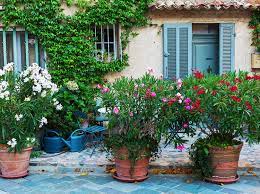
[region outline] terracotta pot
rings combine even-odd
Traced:
[[[240,154],[243,144],[244,143],[239,144],[241,145],[229,146],[225,148],[213,147],[209,149],[210,158],[211,164],[212,170],[213,168],[212,177],[206,178],[208,181],[220,184],[223,183],[232,183],[236,182],[239,178],[237,174],[238,164]]]
[[[149,158],[147,157],[142,157],[138,160],[135,163],[132,169],[131,166],[131,162],[128,158],[128,152],[126,148],[123,148],[119,150],[118,149],[115,159],[116,172],[113,177],[117,179],[118,180],[125,182],[130,182],[143,181],[148,178],[148,174]]]
[[[5,149],[1,148],[0,151],[0,176],[4,178],[19,178],[24,177],[28,175],[28,170],[31,152],[32,152],[32,148],[29,148],[25,149],[20,153],[8,152],[8,149]]]

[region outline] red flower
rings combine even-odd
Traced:
[[[246,101],[245,103],[245,107],[246,106],[248,110],[252,110],[252,104],[251,106],[250,102]]]
[[[204,76],[201,72],[197,71],[194,71],[194,74],[195,78],[200,79],[204,78]]]
[[[169,100],[168,105],[169,106],[171,106],[176,100],[177,99],[173,98]]]
[[[216,96],[217,92],[216,90],[213,90],[212,93],[213,96]]]
[[[238,89],[238,87],[236,86],[232,86],[231,88],[230,86],[230,91],[233,92],[237,91]]]
[[[242,82],[240,78],[235,78],[234,82],[235,81],[237,83],[241,83]]]
[[[260,80],[260,75],[254,75],[254,79],[256,80]]]
[[[200,100],[197,100],[193,103],[192,104],[193,109],[197,110],[198,109],[200,108],[201,102]]]
[[[227,81],[225,82],[226,86],[230,86],[230,82]]]
[[[225,84],[225,80],[221,80],[218,82],[222,85]]]
[[[224,85],[228,86],[230,85],[230,82],[224,80],[220,80],[219,83],[222,85],[226,84]]]
[[[195,90],[198,90],[200,88],[197,86],[193,86],[194,91]]]
[[[247,75],[246,78],[246,80],[251,80],[255,78],[252,76]]]
[[[232,99],[237,102],[241,102],[241,98],[240,98],[236,96],[231,96]]]
[[[205,90],[203,89],[199,89],[197,92],[198,96],[199,95],[205,94]]]

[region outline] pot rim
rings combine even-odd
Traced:
[[[21,153],[23,152],[30,151],[34,148],[33,147],[29,147],[24,149],[23,149]],[[1,148],[0,149],[0,153],[7,153],[8,151],[8,148],[5,149]],[[10,153],[19,153],[21,152],[17,152],[11,151],[13,152],[8,152]]]
[[[230,145],[226,147],[221,147],[213,146],[208,149],[214,151],[217,150],[215,151],[224,150],[222,151],[227,150],[242,149],[242,148],[244,144],[241,140],[240,143],[240,144],[230,146]]]

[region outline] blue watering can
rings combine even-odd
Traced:
[[[71,152],[79,152],[85,149],[87,139],[86,136],[85,131],[82,129],[78,129],[74,131],[67,140],[65,140],[62,138],[63,143],[67,145],[69,148]]]
[[[63,141],[63,137],[62,139],[61,134],[54,130],[47,130],[43,139],[43,147],[45,152],[48,153],[58,153],[62,151],[65,146],[64,142]]]

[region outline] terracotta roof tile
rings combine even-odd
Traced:
[[[152,4],[151,8],[160,9],[198,9],[202,8],[211,9],[227,9],[232,7],[236,9],[242,8],[245,9],[255,9],[260,7],[260,0],[156,0],[156,2]]]

